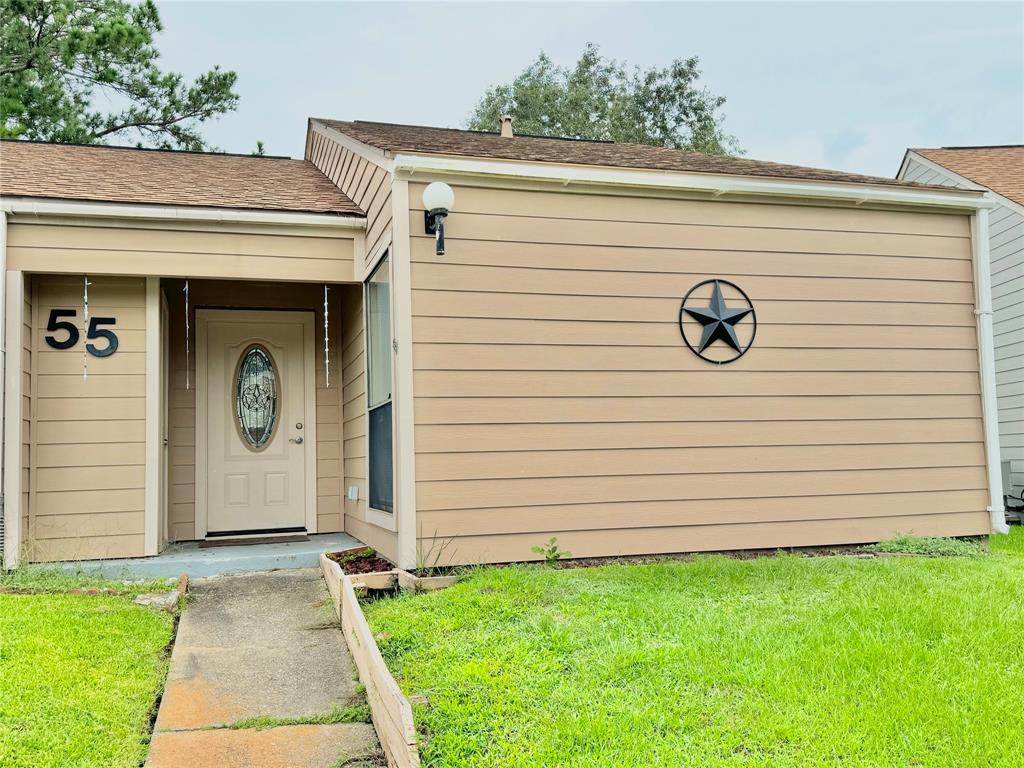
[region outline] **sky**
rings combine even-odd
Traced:
[[[238,72],[239,110],[205,126],[208,141],[229,152],[250,152],[261,139],[268,153],[302,157],[307,116],[461,127],[487,87],[511,80],[543,50],[558,64],[572,65],[588,42],[597,43],[605,55],[643,68],[667,66],[674,58],[699,56],[704,85],[725,98],[725,130],[736,136],[747,157],[886,176],[895,176],[906,147],[1024,144],[1024,2],[918,2],[512,3],[186,2],[159,2],[165,29],[158,40],[164,67],[194,77],[216,64]]]

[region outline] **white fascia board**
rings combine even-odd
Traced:
[[[328,138],[345,147],[356,154],[383,168],[389,173],[393,172],[393,159],[386,151],[360,141],[338,130],[327,125],[316,118],[310,118],[310,123],[314,130],[319,132]]]
[[[394,159],[396,177],[412,180],[417,173],[459,175],[553,183],[568,187],[572,185],[606,186],[705,193],[717,198],[729,195],[830,200],[856,204],[872,203],[972,210],[991,207],[995,204],[982,194],[950,188],[949,192],[942,190],[914,189],[906,187],[784,179],[774,179],[724,175],[660,172],[587,166],[571,166],[546,163],[526,163],[441,156],[397,154]]]
[[[246,210],[223,208],[89,202],[58,199],[17,197],[0,197],[0,210],[12,214],[77,216],[128,219],[163,220],[304,226],[329,227],[362,230],[366,227],[365,218],[354,216],[276,211]]]
[[[933,171],[945,175],[953,181],[966,185],[970,189],[987,192],[992,195],[997,203],[1010,209],[1024,216],[1024,206],[976,182],[953,171],[946,167],[927,158],[912,150],[908,150],[904,161],[896,178],[903,178],[911,159]]]

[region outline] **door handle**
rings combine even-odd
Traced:
[[[289,442],[297,444],[301,444],[304,442],[303,437],[299,436],[299,437],[289,439]]]

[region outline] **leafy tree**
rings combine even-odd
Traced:
[[[735,139],[724,132],[719,111],[726,99],[696,85],[701,75],[698,57],[674,60],[667,68],[642,70],[603,57],[597,45],[590,43],[572,69],[556,66],[544,52],[511,82],[489,88],[466,123],[469,129],[495,131],[503,114],[511,115],[516,133],[646,144],[699,151],[711,154],[741,153]]]
[[[239,99],[233,88],[237,74],[215,67],[188,84],[180,74],[161,71],[153,36],[163,29],[157,8],[151,0],[136,4],[123,0],[0,0],[0,136],[85,144],[105,142],[118,137],[134,138],[139,145],[196,150],[207,148],[199,132],[199,124],[236,108]],[[110,103],[115,106],[105,111],[98,105]]]

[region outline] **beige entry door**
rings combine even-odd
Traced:
[[[197,537],[315,530],[315,388],[313,364],[313,314],[306,312],[228,310],[197,310]]]

